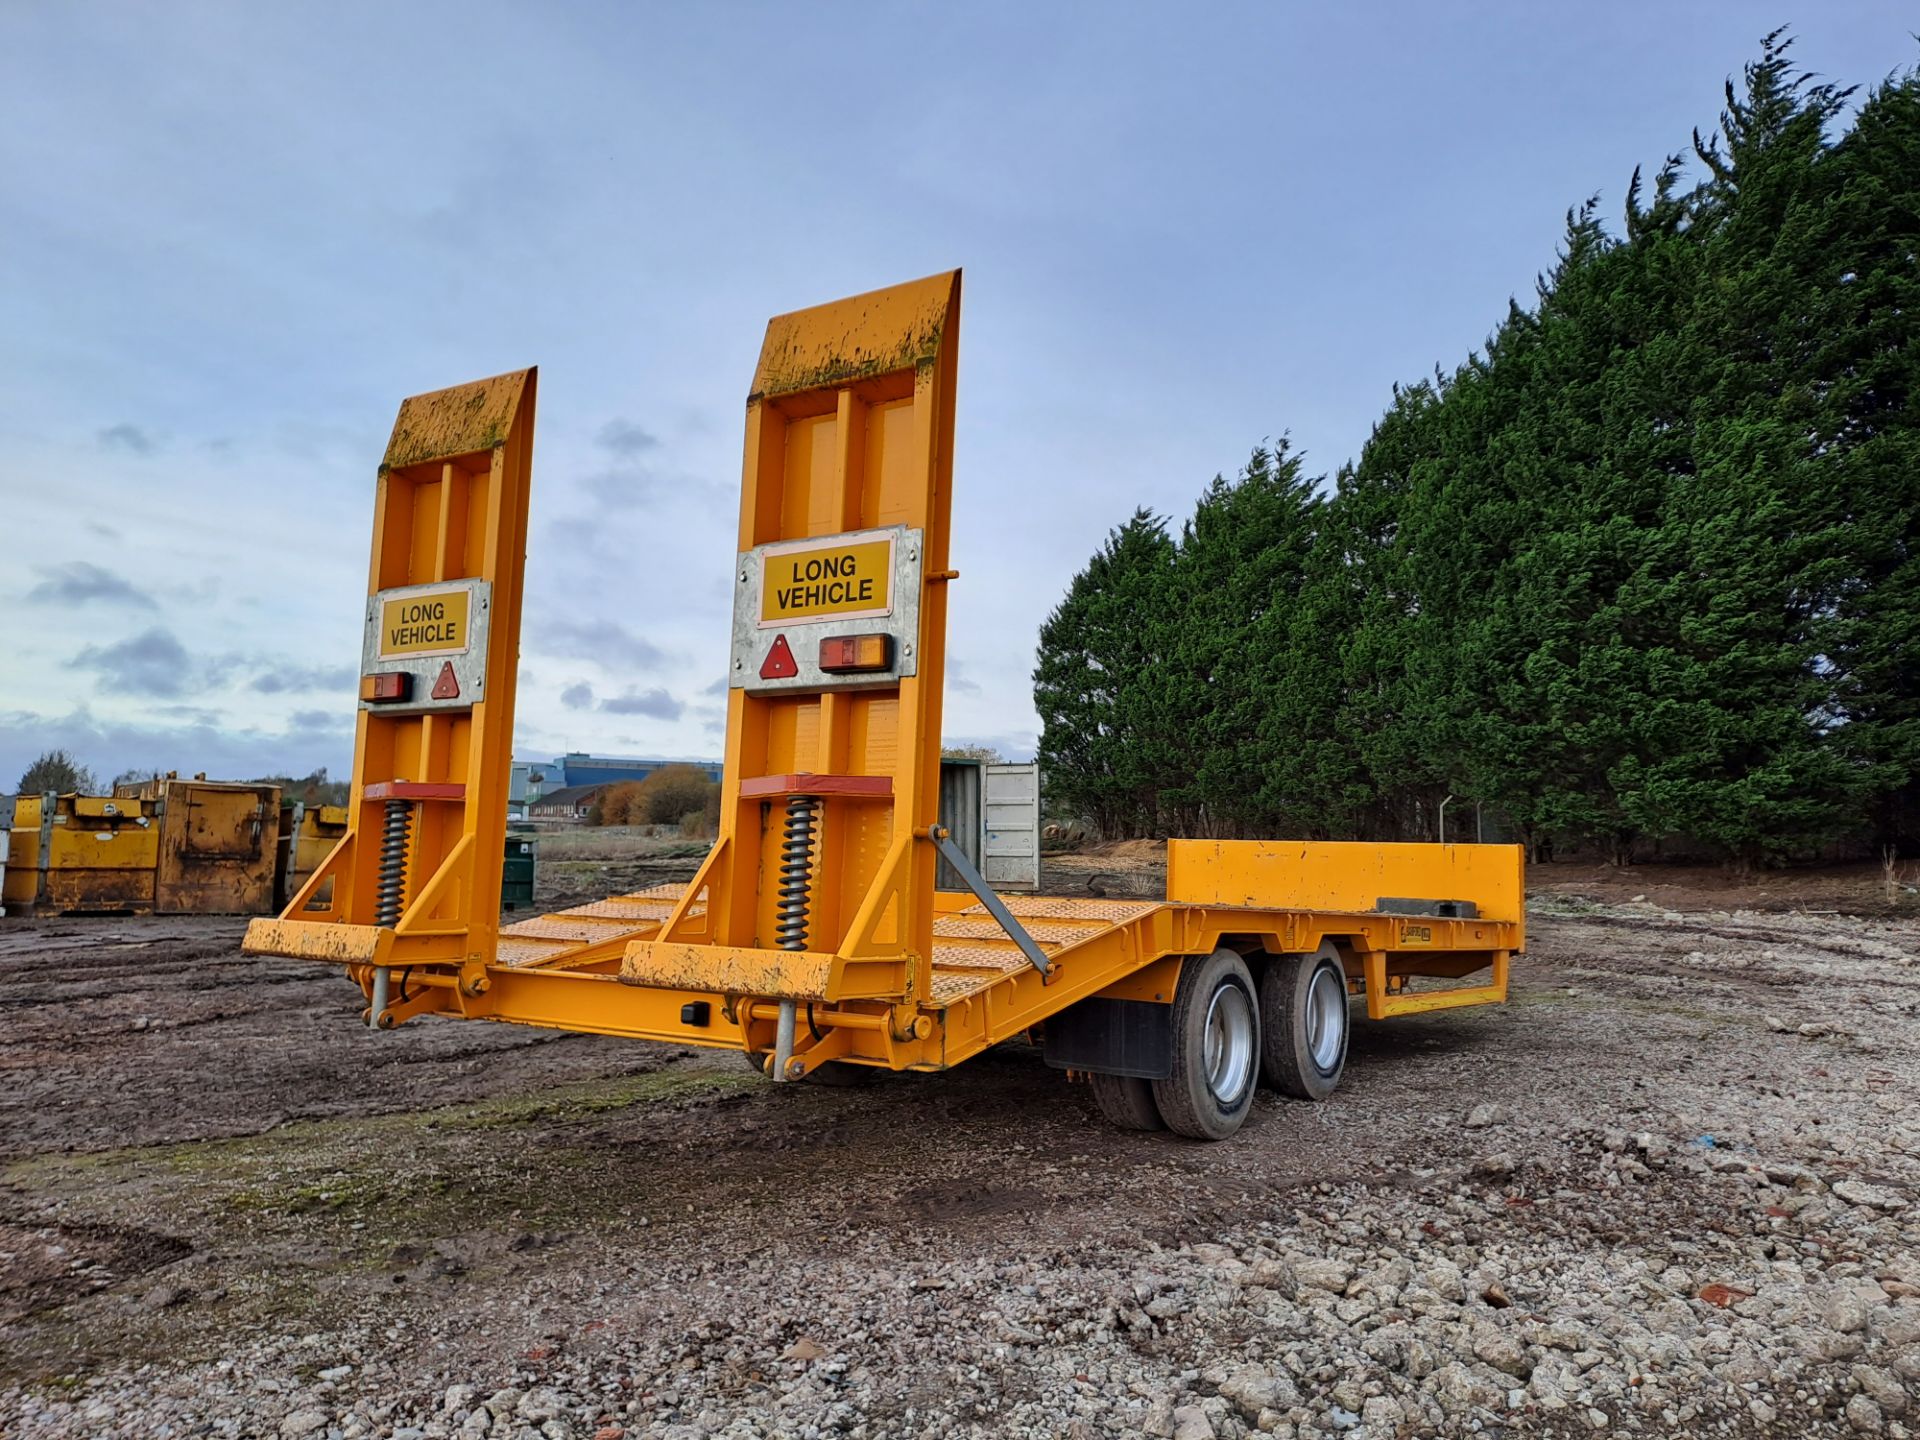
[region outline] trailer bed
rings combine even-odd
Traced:
[[[827,1060],[905,1069],[945,1069],[1090,997],[1171,1003],[1182,959],[1224,946],[1249,955],[1310,953],[1329,943],[1339,951],[1350,988],[1373,1019],[1504,1000],[1510,959],[1524,944],[1517,857],[1509,847],[1356,847],[1299,843],[1175,841],[1170,873],[1176,886],[1202,874],[1210,891],[1248,873],[1289,903],[1261,905],[1053,896],[998,897],[1050,963],[1044,976],[980,900],[965,892],[936,892],[929,981],[914,994],[882,997],[797,996],[809,1014],[797,1052],[816,1067]],[[484,991],[472,997],[449,985],[411,997],[406,1008],[727,1048],[758,1054],[770,1048],[777,997],[636,980],[630,956],[645,955],[691,887],[665,883],[503,926]],[[1469,887],[1494,914],[1403,913],[1382,907],[1304,905],[1300,885],[1333,892],[1314,872],[1331,867],[1344,875],[1362,850],[1386,861],[1375,882],[1407,889],[1408,877],[1394,862],[1441,866],[1456,891]],[[1415,989],[1415,977],[1457,980],[1488,970],[1482,983]],[[1302,881],[1291,887],[1261,872],[1281,863]],[[1454,908],[1458,901],[1433,900],[1428,911]],[[685,914],[700,915],[697,895]],[[902,1012],[923,1016],[917,1028]]]

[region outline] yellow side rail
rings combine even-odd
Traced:
[[[1167,892],[1169,901],[1194,904],[1260,906],[1293,905],[1317,911],[1374,911],[1382,906],[1430,910],[1432,915],[1406,914],[1381,944],[1375,932],[1360,932],[1345,958],[1354,986],[1364,994],[1370,1019],[1505,1001],[1511,955],[1525,947],[1524,850],[1519,846],[1331,842],[1176,840],[1169,842]],[[1406,987],[1412,977],[1459,978],[1491,967],[1486,985],[1415,991]],[[1462,928],[1449,917],[1469,908],[1476,920],[1497,923]]]

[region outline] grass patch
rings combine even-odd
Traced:
[[[321,1176],[237,1188],[223,1197],[224,1206],[239,1213],[294,1216],[323,1215],[354,1217],[373,1214],[388,1207],[403,1207],[408,1216],[419,1215],[428,1203],[452,1193],[454,1186],[450,1176],[436,1170],[422,1173],[357,1171],[336,1168]]]
[[[583,1119],[648,1102],[692,1101],[726,1096],[754,1086],[758,1081],[742,1067],[740,1075],[664,1070],[608,1082],[576,1083],[533,1096],[501,1097],[474,1105],[457,1107],[456,1111],[417,1112],[442,1125],[476,1129]]]
[[[1599,901],[1586,896],[1575,894],[1548,893],[1528,895],[1524,908],[1527,915],[1551,918],[1572,918],[1603,913],[1608,907]]]
[[[159,1175],[229,1212],[261,1216],[404,1216],[469,1200],[444,1153],[458,1135],[539,1125],[562,1126],[644,1105],[679,1105],[723,1098],[758,1083],[743,1067],[739,1075],[670,1069],[611,1079],[570,1082],[544,1091],[379,1115],[296,1121],[259,1135],[69,1155],[46,1155],[13,1163],[3,1173],[7,1183],[32,1192],[66,1189],[97,1190],[112,1184],[150,1182]],[[537,1167],[514,1166],[498,1183],[525,1185],[527,1203],[542,1204],[556,1191],[554,1170],[569,1167],[561,1146],[542,1149]],[[471,1183],[493,1186],[485,1163],[475,1159]]]

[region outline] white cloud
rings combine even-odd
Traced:
[[[0,712],[0,793],[9,792],[34,758],[48,749],[67,748],[102,779],[134,769],[176,770],[186,775],[203,771],[216,778],[245,780],[272,774],[305,774],[323,766],[336,774],[348,774],[352,756],[352,712],[304,711],[299,722],[276,730],[232,726],[230,716],[194,707],[161,707],[139,720],[118,720],[83,706],[60,716],[27,711]]]
[[[75,561],[54,567],[35,567],[43,578],[26,592],[26,600],[36,604],[77,605],[96,601],[150,610],[158,608],[154,599],[119,574],[87,561]]]
[[[629,457],[657,449],[661,443],[658,437],[631,420],[616,418],[602,426],[596,437],[596,444],[618,456]]]
[[[331,691],[349,695],[352,691],[357,677],[357,669],[353,666],[305,666],[268,661],[248,683],[250,689],[261,694],[301,693]]]
[[[99,430],[96,437],[103,449],[118,450],[141,456],[151,455],[159,448],[156,440],[140,427],[128,422],[121,422]]]
[[[678,720],[687,708],[684,703],[663,689],[657,687],[644,691],[631,691],[600,701],[599,709],[609,714],[622,715],[643,715],[662,720]]]
[[[616,621],[598,618],[560,618],[544,620],[524,637],[528,647],[550,656],[594,661],[605,666],[650,670],[659,667],[667,657],[659,647]]]
[[[176,697],[194,692],[199,682],[197,667],[180,641],[165,627],[157,626],[111,645],[87,645],[68,662],[70,668],[95,671],[106,688],[128,694],[161,697]]]

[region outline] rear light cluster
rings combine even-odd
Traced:
[[[376,703],[407,702],[411,697],[413,675],[403,670],[365,674],[361,677],[360,698],[363,702]]]
[[[824,673],[852,673],[886,671],[892,668],[892,636],[883,633],[830,637],[820,641],[818,667]]]

